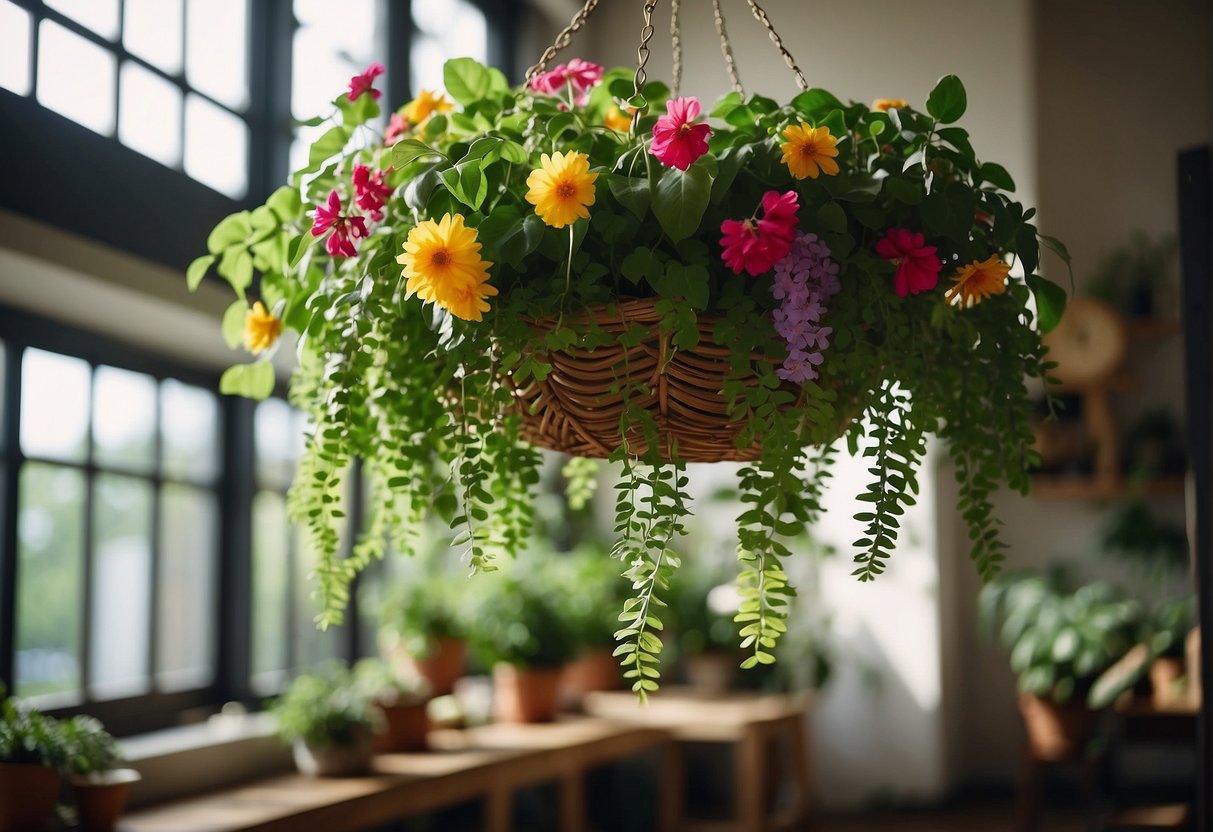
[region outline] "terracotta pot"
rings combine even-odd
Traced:
[[[54,817],[60,782],[59,776],[53,769],[41,765],[0,763],[0,832],[41,832],[49,827]]]
[[[685,669],[688,685],[699,693],[711,696],[718,696],[728,692],[732,687],[739,668],[740,658],[733,652],[715,650],[698,654],[686,656]]]
[[[1070,701],[1063,705],[1031,694],[1020,694],[1019,705],[1027,730],[1029,747],[1035,759],[1053,761],[1070,760],[1080,758],[1094,735],[1097,714],[1080,701]]]
[[[565,667],[562,682],[561,701],[573,704],[579,704],[586,694],[591,692],[617,690],[622,686],[621,668],[609,649],[603,648],[588,651]]]
[[[306,775],[318,777],[338,777],[359,776],[370,772],[373,755],[372,737],[368,734],[359,744],[352,746],[340,746],[314,747],[301,740],[296,740],[293,744],[293,752],[294,760],[299,771]]]
[[[375,735],[374,750],[379,753],[424,751],[427,747],[426,739],[429,727],[426,702],[407,704],[391,704],[377,703],[376,705],[383,717],[381,730]]]
[[[1177,683],[1184,675],[1184,660],[1179,657],[1158,657],[1150,666],[1149,675],[1152,691],[1152,701],[1155,708],[1162,709],[1167,709],[1183,702],[1185,698],[1183,690],[1178,687]]]
[[[420,677],[428,683],[431,695],[437,697],[451,694],[457,681],[463,676],[468,652],[467,642],[461,639],[446,637],[434,640],[429,654],[421,659],[400,650],[392,657],[400,678]]]
[[[561,669],[539,668],[525,669],[498,662],[493,669],[495,714],[497,721],[511,723],[531,723],[552,721],[557,713],[558,697],[562,673]]]
[[[112,832],[122,812],[132,786],[141,779],[140,773],[133,769],[116,769],[88,775],[80,775],[71,777],[78,820],[82,829],[88,832]]]

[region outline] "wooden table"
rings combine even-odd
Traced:
[[[681,780],[671,777],[677,773],[676,745],[665,731],[598,718],[578,718],[545,725],[494,725],[462,731],[444,730],[430,733],[433,752],[376,756],[373,776],[321,780],[296,774],[279,776],[198,797],[181,800],[132,813],[119,822],[118,832],[297,832],[302,829],[353,832],[480,798],[486,802],[485,829],[489,832],[509,832],[512,828],[513,795],[520,789],[548,782],[559,783],[562,832],[582,832],[586,828],[585,776],[589,769],[654,749],[664,752],[659,799],[659,829],[674,832],[680,824]]]
[[[682,743],[725,743],[735,745],[734,786],[737,810],[735,819],[727,821],[685,820],[682,829],[706,832],[733,830],[737,832],[766,832],[779,829],[807,830],[812,788],[807,743],[808,697],[740,692],[707,696],[690,690],[670,688],[650,697],[647,705],[641,708],[632,693],[592,693],[586,698],[585,709],[589,714],[667,731]],[[775,773],[768,764],[772,751],[783,739],[790,749],[787,760],[794,797],[791,806],[772,812],[768,806],[769,781]],[[679,760],[677,779],[681,779],[685,761]]]

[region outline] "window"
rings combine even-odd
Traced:
[[[446,60],[455,57],[471,57],[483,63],[487,62],[489,53],[488,22],[484,12],[467,0],[433,0],[429,2],[411,4],[412,23],[414,28],[410,46],[411,84],[414,96],[421,89],[438,89],[443,87],[442,69]]]

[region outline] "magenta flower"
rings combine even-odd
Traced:
[[[359,163],[353,170],[353,182],[355,190],[355,200],[357,207],[369,213],[372,220],[377,222],[383,219],[383,208],[387,199],[391,196],[392,189],[384,183],[383,178],[386,172],[381,170],[372,175],[368,166]]]
[[[566,76],[579,92],[586,92],[601,82],[603,75],[603,66],[595,63],[586,61],[578,58],[573,58],[564,68]]]
[[[352,102],[356,100],[363,94],[369,92],[373,99],[378,100],[381,95],[380,91],[373,89],[374,79],[385,72],[384,66],[377,62],[372,64],[360,74],[351,78],[349,85],[348,100]]]
[[[937,285],[942,263],[936,255],[937,247],[925,245],[924,235],[904,228],[890,228],[883,239],[877,242],[876,251],[879,256],[896,264],[895,289],[899,297],[931,290]]]
[[[342,206],[338,193],[334,190],[330,192],[326,206],[318,206],[314,209],[311,235],[318,237],[331,230],[332,232],[325,242],[326,249],[331,256],[355,256],[357,252],[353,239],[368,237],[364,217],[355,214],[345,215],[341,214]]]
[[[601,65],[575,58],[567,64],[561,64],[549,71],[538,74],[531,79],[529,86],[532,91],[557,97],[564,93],[566,85],[570,87],[578,104],[585,104],[589,90],[601,82],[604,70]]]
[[[651,152],[662,164],[685,171],[692,163],[708,151],[707,138],[711,131],[707,124],[694,122],[700,112],[700,104],[695,97],[680,97],[666,101],[667,115],[659,117],[652,131]]]
[[[742,220],[725,220],[721,225],[722,260],[737,274],[746,271],[751,277],[766,273],[787,254],[792,244],[797,224],[798,196],[794,190],[782,194],[772,190],[763,195],[762,204],[763,218],[752,217]]]
[[[407,120],[400,113],[394,113],[390,116],[387,128],[384,135],[384,141],[385,145],[393,145],[409,130],[410,126]]]

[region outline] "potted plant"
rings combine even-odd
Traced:
[[[735,588],[718,571],[699,567],[671,592],[670,611],[670,626],[677,648],[676,658],[681,665],[688,685],[706,695],[719,695],[733,687],[742,655],[737,643],[735,626],[733,621],[737,604]]]
[[[446,575],[429,575],[424,578],[405,582],[395,588],[384,605],[380,633],[380,646],[403,683],[411,678],[423,680],[433,696],[449,695],[465,670],[467,659],[467,644],[463,608],[455,582]]]
[[[1000,621],[999,638],[1010,653],[1011,669],[1018,675],[1019,702],[1034,757],[1047,760],[1069,759],[1081,754],[1094,734],[1096,710],[1109,705],[1117,690],[1104,686],[1093,696],[1096,681],[1134,646],[1141,617],[1139,606],[1106,583],[1092,583],[1070,590],[1064,570],[1056,569],[1045,575],[1029,571],[1003,574],[983,588],[980,599],[981,618],[988,629]]]
[[[414,677],[403,680],[383,661],[376,659],[364,659],[356,664],[353,671],[354,681],[379,714],[379,728],[375,734],[374,751],[382,753],[421,751],[427,748],[426,739],[429,728],[427,707],[430,697],[424,680]]]
[[[1141,230],[1133,233],[1128,243],[1107,253],[1100,262],[1090,281],[1092,294],[1112,304],[1129,317],[1144,319],[1174,312],[1171,308],[1174,298],[1174,267],[1179,249],[1173,235],[1152,238]]]
[[[124,807],[131,788],[142,778],[136,769],[115,767],[121,758],[118,744],[98,720],[80,714],[60,724],[67,754],[66,768],[73,792],[77,818],[81,828],[90,832],[109,832],[114,829]]]
[[[59,722],[11,698],[6,698],[0,705],[0,832],[35,832],[48,829],[53,819],[60,786],[60,772],[67,763],[67,748]]]
[[[278,734],[292,745],[295,762],[301,772],[312,776],[327,777],[353,776],[368,773],[372,759],[375,717],[370,700],[364,690],[354,684],[349,671],[337,666],[332,666],[317,674],[307,674],[297,677],[273,706],[278,722]]]
[[[1149,669],[1153,705],[1158,708],[1165,709],[1185,701],[1186,697],[1181,683],[1185,675],[1185,654],[1186,640],[1194,624],[1194,597],[1188,596],[1183,598],[1167,600],[1159,603],[1151,613],[1146,625],[1147,641],[1152,659]]]
[[[499,721],[517,723],[545,722],[554,719],[559,703],[559,691],[563,667],[576,653],[576,643],[569,621],[564,615],[563,602],[556,597],[557,587],[528,572],[524,575],[501,575],[492,580],[493,585],[482,588],[483,596],[473,635],[473,642],[487,666],[492,667],[494,690],[494,713]]]
[[[432,511],[451,516],[458,551],[475,572],[527,544],[541,447],[616,463],[616,555],[632,569],[620,660],[653,670],[661,643],[651,623],[675,564],[689,509],[687,463],[739,460],[740,633],[749,666],[772,662],[789,590],[780,563],[794,537],[823,509],[820,487],[838,437],[870,459],[855,556],[858,579],[878,578],[895,547],[901,513],[914,501],[928,433],[943,437],[956,464],[962,508],[978,570],[988,578],[1002,557],[992,495],[1003,483],[1023,492],[1029,487],[1032,400],[1024,379],[1046,371],[1041,335],[1058,322],[1065,291],[1038,273],[1041,242],[1068,259],[1061,244],[1039,234],[1005,167],[979,157],[960,121],[968,103],[963,83],[947,75],[916,106],[903,101],[845,102],[796,75],[804,91],[787,102],[734,91],[712,105],[674,94],[640,67],[609,70],[578,59],[550,68],[554,47],[516,89],[498,71],[462,57],[444,65],[445,97],[426,90],[377,132],[379,64],[351,80],[302,167],[260,207],[224,218],[186,275],[195,287],[213,266],[237,295],[222,325],[227,341],[254,356],[224,373],[222,391],[261,398],[275,386],[269,357],[284,330],[298,334],[301,360],[292,385],[314,424],[298,473],[292,510],[316,543],[323,624],[340,622],[349,580],[384,544],[372,538],[356,560],[339,563],[337,495],[348,459],[361,458],[383,523],[403,528]],[[632,680],[641,695],[658,685],[647,671]]]
[[[560,589],[556,597],[566,608],[565,614],[576,650],[574,658],[565,668],[563,676],[564,700],[575,705],[589,692],[619,689],[623,680],[621,669],[612,654],[614,647],[614,633],[618,629],[617,614],[625,599],[629,585],[621,576],[622,565],[610,558],[605,548],[597,544],[584,542],[571,551],[551,557],[559,568],[557,579]]]

